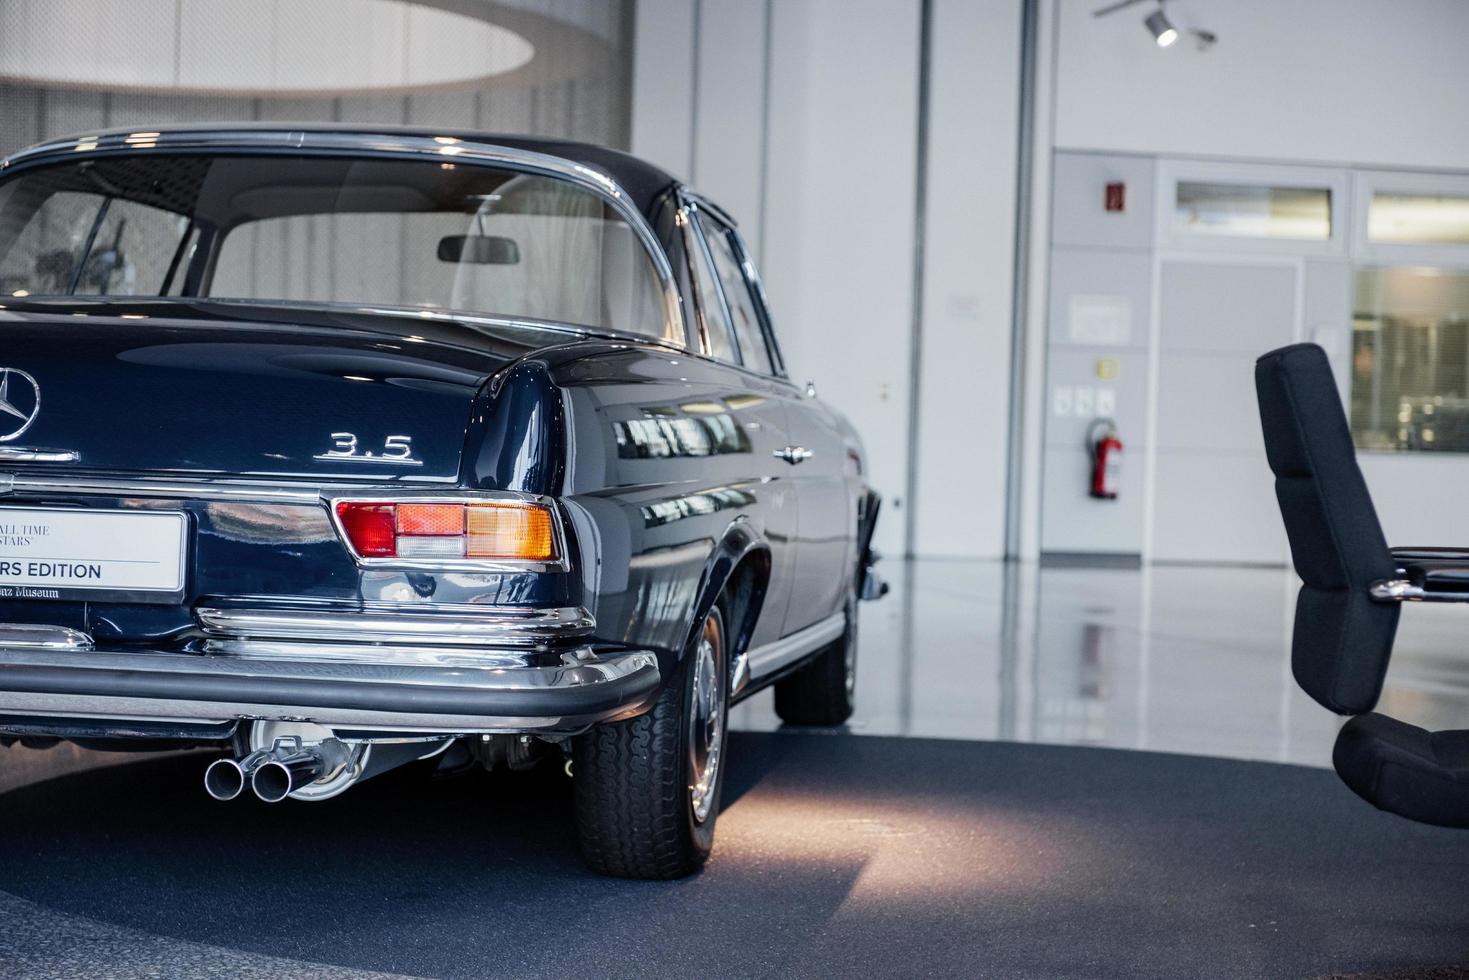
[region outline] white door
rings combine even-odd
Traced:
[[[1158,264],[1158,324],[1156,366],[1156,427],[1150,557],[1158,561],[1278,563],[1286,559],[1286,543],[1264,452],[1253,381],[1254,362],[1262,353],[1294,342],[1300,335],[1300,303],[1304,263],[1296,260],[1165,257]]]

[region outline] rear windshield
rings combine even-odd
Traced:
[[[0,184],[0,297],[188,297],[458,311],[666,335],[658,280],[647,249],[616,210],[592,190],[559,178],[452,162],[262,156],[139,155],[54,164],[26,170]]]

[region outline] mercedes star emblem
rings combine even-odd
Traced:
[[[20,422],[14,429],[6,434],[0,434],[0,442],[7,442],[16,439],[30,427],[39,413],[40,405],[40,392],[38,383],[29,373],[15,368],[0,368],[0,431],[8,424],[2,416],[11,416]]]

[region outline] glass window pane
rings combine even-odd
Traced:
[[[1358,449],[1382,451],[1469,452],[1469,272],[1420,267],[1361,268],[1356,275],[1351,376],[1350,421]]]
[[[1469,197],[1464,197],[1374,192],[1369,210],[1368,235],[1372,242],[1422,244],[1469,244]]]
[[[161,292],[179,245],[189,226],[189,218],[154,207],[114,197],[110,203],[103,219],[99,224],[75,291],[79,295],[118,296],[158,296]]]
[[[1331,236],[1331,192],[1329,188],[1279,187],[1251,184],[1178,181],[1176,188],[1174,228],[1192,234],[1253,238],[1310,240],[1329,240]]]
[[[725,307],[702,249],[695,245],[693,251],[692,262],[703,325],[708,337],[709,355],[722,361],[737,362],[733,332]]]
[[[757,306],[730,237],[730,232],[718,222],[701,218],[701,223],[710,246],[715,268],[723,288],[745,365],[753,370],[768,374],[772,373],[771,359],[765,341]]]
[[[0,284],[7,294],[176,296],[183,274],[166,282],[177,256],[203,295],[236,300],[445,309],[600,327],[662,337],[666,328],[660,284],[648,250],[615,208],[591,191],[569,181],[500,168],[421,161],[276,156],[271,158],[147,155],[36,167],[0,183]],[[189,228],[192,247],[178,248]]]

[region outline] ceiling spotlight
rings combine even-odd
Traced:
[[[1164,0],[1116,0],[1094,10],[1093,16],[1099,18],[1142,4],[1156,5],[1155,9],[1145,17],[1143,22],[1159,47],[1166,48],[1175,44],[1182,37],[1182,32],[1172,24],[1165,13]],[[1195,37],[1200,51],[1206,51],[1218,41],[1217,35],[1209,31],[1191,28],[1187,32]]]
[[[1173,44],[1178,40],[1179,32],[1169,21],[1161,6],[1145,18],[1143,22],[1152,34],[1158,46],[1165,48]]]

